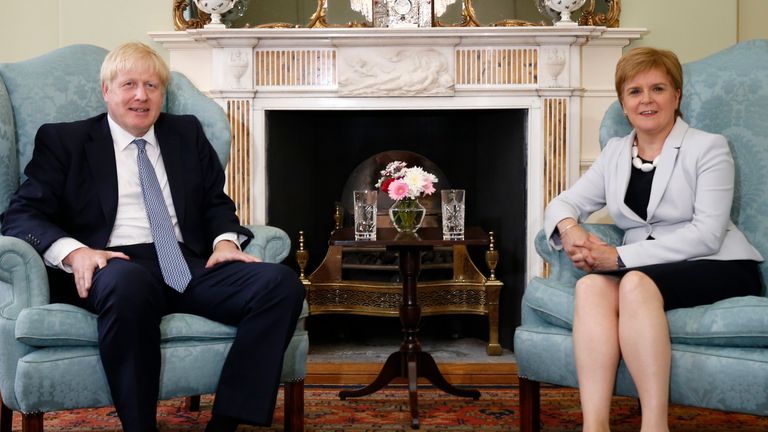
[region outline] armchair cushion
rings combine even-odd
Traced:
[[[34,347],[77,346],[97,346],[98,342],[96,315],[81,308],[67,304],[49,304],[25,309],[20,313],[16,326],[16,339],[21,342]],[[162,319],[160,327],[162,341],[181,340],[197,341],[223,339],[229,339],[235,336],[236,328],[212,321],[199,316],[179,313],[167,315]]]
[[[21,310],[15,328],[15,336],[18,341],[33,347],[98,346],[96,315],[81,308],[67,304],[48,304]],[[227,340],[234,338],[236,331],[236,327],[225,325],[196,315],[176,313],[163,317],[160,327],[162,342],[179,341],[204,341]],[[309,313],[305,302],[300,318],[298,330],[303,331],[302,321]]]
[[[671,310],[667,312],[670,334],[673,343],[700,345],[759,348],[768,346],[768,298],[756,296],[746,296],[726,299],[709,305]],[[538,278],[534,278],[529,284],[523,300],[525,307],[530,308],[536,316],[545,322],[560,328],[571,330],[573,321],[573,284]]]
[[[526,294],[523,299],[524,305],[529,308],[540,318],[544,321],[554,326],[570,330],[572,329],[574,299],[572,283],[543,279],[538,277],[531,280],[526,290]]]
[[[726,299],[710,305],[705,305],[692,308],[670,310],[667,315],[673,343],[680,343],[698,345],[741,347],[768,347],[768,298],[756,296],[746,296]]]

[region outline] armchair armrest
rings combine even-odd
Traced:
[[[18,409],[18,404],[15,399],[14,387],[18,360],[33,349],[20,342],[16,341],[15,332],[16,321],[19,314],[23,309],[33,306],[48,304],[50,297],[47,275],[42,259],[30,245],[23,241],[14,237],[0,236],[0,353],[0,393],[5,404],[13,409]]]
[[[535,247],[537,252],[544,260],[550,264],[550,270],[549,279],[575,284],[576,281],[586,273],[574,267],[564,250],[555,250],[551,248],[543,230],[537,234],[535,241]],[[583,224],[585,229],[610,244],[615,245],[621,244],[623,237],[623,231],[614,225],[610,224],[588,224]]]
[[[42,259],[30,245],[18,238],[7,236],[0,236],[0,319],[6,319],[15,320],[22,309],[33,306],[48,304],[50,297],[46,270]]]
[[[245,249],[245,252],[261,259],[266,262],[278,263],[284,260],[290,252],[291,242],[287,234],[282,230],[275,227],[263,225],[248,225],[244,227],[249,229],[255,236]]]

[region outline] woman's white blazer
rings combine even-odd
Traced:
[[[558,222],[569,217],[584,222],[590,214],[605,207],[616,225],[625,231],[623,243],[617,250],[624,263],[629,267],[697,259],[762,261],[762,257],[730,219],[730,214],[734,188],[734,163],[726,139],[722,136],[695,129],[679,118],[665,141],[654,176],[645,221],[636,215],[624,202],[632,169],[631,150],[635,137],[635,131],[624,137],[610,139],[590,169],[573,186],[550,202],[545,212],[544,229],[553,248],[561,248],[560,240],[555,230]]]

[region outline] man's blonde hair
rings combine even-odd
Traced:
[[[139,42],[130,42],[121,45],[109,52],[101,66],[100,77],[102,85],[109,86],[114,79],[119,73],[131,70],[146,68],[157,74],[163,89],[165,89],[170,79],[170,72],[168,67],[164,60],[151,47]]]

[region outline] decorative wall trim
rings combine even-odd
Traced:
[[[456,48],[455,53],[455,78],[456,86],[473,86],[526,85],[535,85],[538,81],[538,48],[494,47],[490,48]]]
[[[230,160],[227,165],[226,174],[227,181],[226,188],[227,193],[233,200],[237,207],[237,213],[241,223],[247,225],[252,223],[251,200],[252,196],[251,159],[251,101],[246,99],[233,99],[226,101],[226,112],[229,119],[232,131],[232,141],[230,153]]]
[[[568,162],[568,100],[564,98],[544,98],[544,132],[544,201],[542,205],[546,206],[551,200],[568,187],[568,172],[567,168]]]
[[[255,87],[296,87],[331,88],[337,86],[337,54],[336,49],[330,48],[305,49],[299,48],[267,48],[263,49],[257,48],[255,52]]]
[[[568,186],[568,100],[564,98],[544,98],[543,104],[544,147],[543,200],[542,214],[547,204]],[[548,263],[542,262],[541,273],[544,278],[549,276],[550,268]]]

